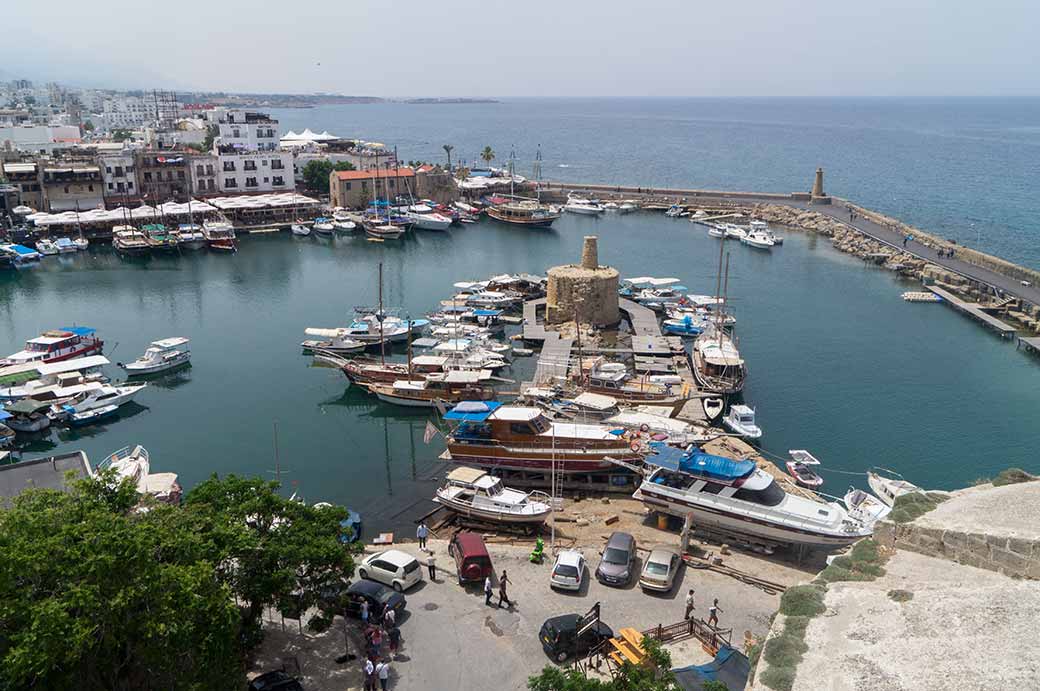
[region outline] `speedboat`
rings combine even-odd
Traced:
[[[312,225],[313,231],[318,234],[324,236],[331,236],[335,228],[331,219],[323,217],[320,217],[315,219]]]
[[[868,483],[876,495],[888,506],[892,507],[898,497],[909,494],[924,492],[921,488],[903,479],[886,477],[873,470],[867,473]]]
[[[666,333],[677,335],[684,337],[696,337],[704,330],[706,323],[703,318],[697,319],[688,314],[678,319],[665,319],[662,323],[662,327]]]
[[[237,250],[236,237],[234,227],[230,222],[218,220],[219,221],[205,221],[203,224],[203,234],[210,249],[218,251],[228,251],[233,252]]]
[[[115,250],[121,254],[130,255],[146,254],[150,251],[151,247],[146,235],[132,226],[124,225],[113,228],[112,244]]]
[[[304,222],[298,219],[295,223],[291,224],[291,231],[293,235],[304,237],[309,236],[311,232],[311,228]]]
[[[761,249],[772,249],[774,242],[770,235],[760,230],[754,229],[748,232],[741,240],[742,243],[751,247]]]
[[[724,425],[740,436],[749,439],[759,439],[762,435],[762,431],[757,425],[755,421],[755,410],[747,405],[741,404],[736,404],[731,407],[729,412],[723,420]]]
[[[414,228],[426,230],[445,231],[452,225],[453,219],[449,217],[436,212],[433,208],[425,204],[415,204],[406,208],[403,213],[405,217],[409,218],[414,224]]]
[[[55,240],[55,245],[59,254],[70,254],[78,252],[80,250],[71,239],[66,237],[60,237]]]
[[[783,237],[777,235],[770,229],[765,221],[757,220],[751,220],[748,225],[749,233],[759,233],[770,239],[774,245],[783,245]]]
[[[803,487],[814,490],[823,485],[823,479],[813,468],[821,464],[812,454],[805,450],[789,450],[791,459],[785,463],[789,474],[795,479],[797,484]]]
[[[304,353],[312,353],[316,351],[321,351],[341,355],[361,352],[371,343],[351,338],[349,329],[339,328],[332,329],[309,327],[305,329],[305,334],[322,338],[321,340],[311,339],[305,340],[301,344]]]
[[[182,248],[190,250],[197,250],[205,248],[207,243],[202,226],[195,224],[180,224],[178,227],[179,243]]]
[[[110,404],[80,412],[71,412],[67,417],[68,423],[73,426],[83,426],[96,423],[113,415],[118,411],[118,406],[114,404]]]
[[[337,208],[333,213],[332,224],[336,231],[343,232],[351,232],[355,230],[357,225],[353,216],[344,210]]]
[[[740,240],[746,236],[746,230],[740,226],[732,223],[721,224],[725,230],[725,236],[728,238]]]
[[[36,241],[36,248],[39,253],[45,256],[50,256],[58,254],[59,251],[57,245],[51,240],[47,238],[42,238]]]
[[[635,203],[630,201],[622,201],[617,208],[617,212],[621,214],[626,214],[638,210],[639,206]]]
[[[543,492],[525,492],[503,486],[501,479],[479,469],[462,466],[449,471],[445,484],[436,490],[435,500],[454,512],[468,517],[500,523],[542,524],[552,512],[551,498]]]
[[[514,305],[521,300],[521,296],[514,294],[495,291],[481,291],[466,298],[466,306],[490,308],[502,308]]]
[[[381,320],[376,313],[371,313],[354,320],[344,330],[344,336],[368,343],[378,343],[381,339],[390,342],[399,342],[407,340],[410,332],[420,330],[429,325],[429,321],[425,319],[419,319],[405,320],[395,316],[384,316]]]
[[[189,345],[190,339],[183,337],[173,337],[152,342],[141,357],[132,362],[119,365],[131,376],[147,375],[167,371],[188,364],[191,356]]]
[[[65,401],[52,404],[48,415],[54,420],[65,420],[75,414],[110,406],[118,407],[130,402],[142,390],[149,385],[145,383],[139,383],[115,386],[105,384],[93,386]]]
[[[883,519],[891,512],[892,507],[886,504],[873,495],[866,491],[850,487],[848,492],[844,495],[843,500],[851,515],[856,516],[865,522],[875,522]]]
[[[709,236],[719,238],[726,238],[726,229],[725,225],[720,223],[716,224],[709,223],[706,224],[708,229],[707,232]]]
[[[604,212],[604,207],[589,200],[569,195],[567,203],[563,207],[564,211],[582,215],[598,215]]]
[[[678,204],[672,204],[665,212],[665,216],[674,218],[683,216],[686,213],[683,207]]]
[[[0,361],[0,365],[15,365],[31,363],[50,363],[102,353],[103,341],[97,337],[95,329],[87,327],[62,327],[61,329],[47,331],[37,337],[28,340],[23,350],[13,354]]]

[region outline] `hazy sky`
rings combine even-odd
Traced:
[[[640,0],[473,0],[308,0],[290,3],[255,0],[187,0],[159,3],[154,0],[49,1],[4,0],[0,63],[5,79],[19,76],[96,86],[308,93],[318,91],[385,96],[529,96],[1010,95],[1040,95],[1040,4],[1033,0],[731,0],[727,2]]]

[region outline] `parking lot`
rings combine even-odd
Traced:
[[[584,613],[600,601],[602,620],[615,630],[627,626],[642,630],[682,620],[687,590],[696,589],[696,616],[706,619],[712,599],[719,598],[721,628],[733,628],[733,644],[741,646],[745,629],[760,635],[767,630],[769,617],[775,612],[780,598],[724,575],[700,569],[682,568],[670,593],[645,594],[633,580],[626,588],[607,587],[595,581],[592,573],[599,561],[598,547],[583,549],[589,568],[583,589],[573,593],[551,590],[548,585],[552,559],[547,546],[544,564],[529,563],[529,546],[488,545],[496,573],[506,569],[511,583],[507,591],[514,607],[485,606],[481,586],[466,588],[459,586],[445,540],[429,540],[437,561],[438,577],[435,582],[424,581],[406,592],[407,611],[398,621],[403,641],[397,659],[392,662],[391,689],[526,689],[526,679],[550,662],[538,641],[538,631],[546,618],[568,613]],[[272,625],[256,669],[271,669],[282,656],[293,655],[299,658],[305,689],[361,688],[360,663],[335,664],[334,658],[343,653],[344,635],[339,619],[334,630],[322,635],[298,634],[294,621],[283,631]],[[772,579],[791,584],[805,577],[802,572],[740,554],[743,568],[760,562]],[[695,638],[669,647],[676,666],[708,660]],[[394,546],[424,560],[416,544]],[[352,652],[358,653],[360,640],[351,622]],[[658,545],[640,544],[639,569],[648,549]],[[494,604],[498,603],[496,579]]]

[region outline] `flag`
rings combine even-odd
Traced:
[[[447,412],[443,402],[439,399],[435,399],[434,402],[439,414],[443,417]]]
[[[424,432],[423,439],[424,444],[429,444],[434,437],[440,432],[429,420],[427,420]]]

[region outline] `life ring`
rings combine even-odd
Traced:
[[[641,447],[641,444],[637,441],[633,440],[630,445],[631,450],[634,451],[639,451]]]
[[[644,423],[640,425],[640,432],[647,433],[650,429],[648,423]]]

